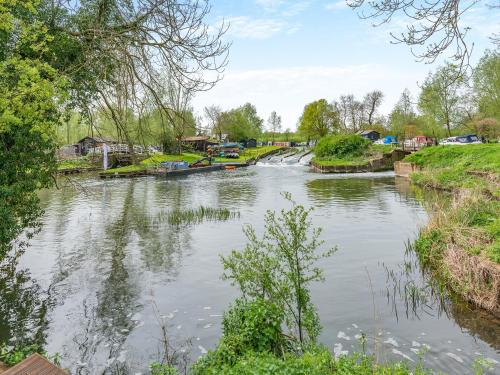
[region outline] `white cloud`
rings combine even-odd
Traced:
[[[256,4],[262,7],[265,11],[273,13],[279,12],[283,17],[292,17],[297,15],[301,13],[311,5],[311,0],[301,0],[297,1],[285,0],[255,0]]]
[[[298,2],[292,3],[287,5],[286,9],[283,9],[282,14],[283,16],[288,17],[292,17],[300,14],[306,10],[310,5],[312,1],[300,1]]]
[[[263,39],[268,38],[288,28],[286,22],[279,20],[270,18],[266,19],[255,19],[245,16],[238,16],[225,19],[225,21],[229,23],[228,35],[238,38]]]
[[[327,10],[333,10],[344,9],[348,8],[348,6],[345,0],[342,0],[335,2],[324,5]]]
[[[310,102],[322,98],[332,101],[341,95],[351,93],[361,98],[365,93],[374,89],[381,89],[386,95],[381,111],[385,113],[389,112],[405,87],[415,92],[417,88],[416,81],[426,75],[424,71],[408,74],[405,68],[398,69],[383,65],[367,64],[348,66],[310,66],[228,72],[225,78],[212,90],[197,95],[193,102],[196,111],[201,112],[204,106],[216,104],[227,110],[249,102],[256,105],[259,115],[266,120],[274,109],[283,117],[283,127],[295,129],[297,121],[305,105]]]

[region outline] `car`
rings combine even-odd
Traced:
[[[453,137],[449,137],[441,141],[440,142],[441,145],[461,145],[476,144],[480,144],[482,143],[478,136],[473,134],[468,135],[458,136]]]

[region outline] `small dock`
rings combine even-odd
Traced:
[[[15,366],[7,368],[0,366],[0,374],[3,375],[68,375],[68,373],[59,367],[55,365],[50,362],[44,357],[37,353],[31,355],[23,361]]]

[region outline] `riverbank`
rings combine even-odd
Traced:
[[[394,169],[394,163],[404,159],[408,152],[399,149],[381,148],[374,147],[369,152],[362,156],[354,158],[326,158],[314,157],[311,161],[311,167],[315,172],[324,173],[353,173],[376,172],[385,171]]]
[[[165,173],[160,167],[162,162],[175,161],[182,161],[193,164],[204,158],[204,154],[184,153],[179,155],[173,155],[157,154],[143,160],[139,164],[126,166],[117,168],[109,169],[100,173],[101,177],[116,175],[124,177],[133,177],[149,175],[155,175]],[[225,158],[217,157],[213,158],[213,164],[220,164],[220,168],[214,167],[213,170],[222,169],[227,163],[235,166],[242,165],[248,165],[261,158],[278,151],[282,147],[274,146],[264,146],[253,149],[246,149],[241,153],[239,158]],[[196,169],[208,168],[208,166],[198,168]]]
[[[487,310],[496,316],[500,315],[500,144],[489,145],[443,146],[426,148],[405,158],[403,163],[411,163],[404,166],[410,169],[409,176],[412,182],[420,186],[443,190],[450,193],[450,201],[432,206],[433,214],[427,226],[421,230],[419,237],[415,243],[415,249],[422,263],[426,266],[453,291],[474,304]]]

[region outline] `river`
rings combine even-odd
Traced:
[[[36,334],[50,353],[60,352],[63,366],[78,374],[147,374],[147,364],[159,359],[162,350],[160,325],[164,324],[174,344],[191,338],[191,357],[195,359],[215,346],[220,336],[221,314],[238,295],[238,291],[227,282],[220,279],[222,268],[219,255],[244,247],[243,225],[251,224],[262,234],[265,210],[278,210],[288,205],[279,193],[290,192],[296,201],[313,209],[312,222],[324,229],[322,237],[328,247],[337,246],[339,251],[319,265],[325,270],[325,281],[312,286],[313,301],[317,304],[323,328],[320,341],[337,353],[360,351],[359,336],[363,331],[369,338],[367,346],[381,360],[405,360],[417,363],[422,348],[428,348],[422,358],[426,366],[452,374],[472,373],[471,366],[477,358],[488,358],[495,367],[490,373],[500,370],[500,322],[462,303],[420,298],[418,302],[401,291],[410,279],[422,286],[425,280],[414,258],[405,252],[407,242],[415,238],[419,227],[425,224],[427,215],[408,182],[389,173],[346,175],[319,175],[298,164],[260,163],[249,168],[192,175],[171,180],[153,177],[149,178],[100,180],[90,177],[75,178],[72,186],[42,192],[41,197],[44,210],[43,229],[32,241],[19,266],[30,272],[9,301],[3,292],[4,303],[10,306],[10,317],[0,316],[0,338],[18,339],[23,334]],[[201,205],[240,211],[240,217],[224,222],[207,222],[179,227],[155,223],[155,218],[175,208],[197,207]]]

